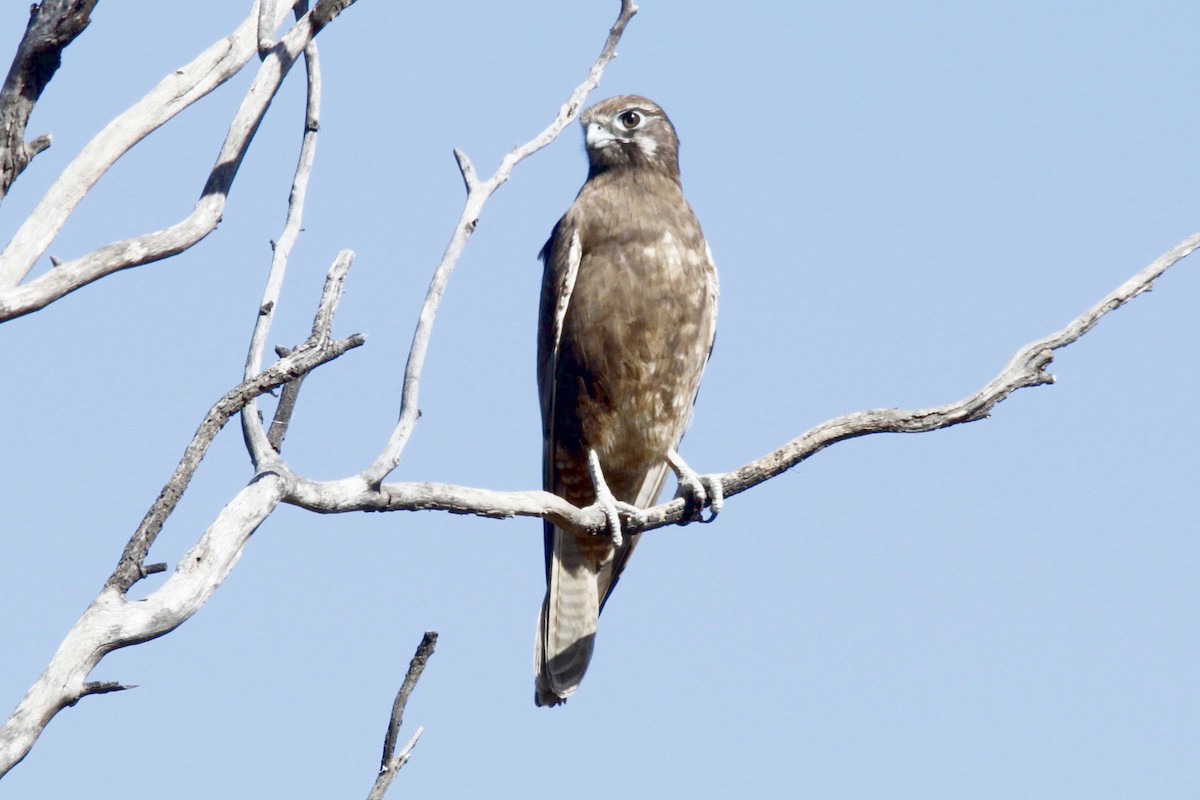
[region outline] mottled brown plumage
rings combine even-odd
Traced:
[[[541,252],[544,270],[539,320],[538,374],[544,437],[544,487],[582,508],[598,500],[588,468],[589,452],[593,454],[615,501],[642,508],[655,504],[668,468],[667,459],[683,436],[715,333],[717,275],[698,222],[683,195],[679,181],[678,140],[669,119],[658,105],[640,96],[620,96],[600,102],[581,114],[589,163],[588,179]],[[547,594],[541,613],[535,651],[536,704],[557,705],[576,689],[590,661],[597,618],[637,542],[637,537],[578,536],[545,523]]]

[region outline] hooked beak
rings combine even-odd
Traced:
[[[588,149],[601,149],[611,145],[613,143],[619,141],[618,137],[614,136],[607,128],[597,122],[592,122],[587,125],[585,135],[585,142]]]

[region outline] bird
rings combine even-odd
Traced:
[[[544,265],[539,310],[537,377],[543,430],[543,488],[582,508],[598,504],[608,523],[608,535],[581,534],[544,522],[546,593],[539,616],[534,655],[536,706],[558,706],[577,689],[591,659],[598,618],[638,541],[639,510],[656,504],[668,468],[675,472],[690,517],[710,521],[721,508],[723,489],[717,476],[696,474],[675,451],[687,427],[716,332],[718,280],[710,249],[680,184],[677,132],[663,109],[643,96],[623,95],[601,101],[580,113],[589,168],[586,181],[538,255]],[[629,536],[623,533],[622,515],[631,522]]]

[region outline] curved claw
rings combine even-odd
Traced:
[[[623,546],[623,528],[620,515],[624,514],[629,520],[632,527],[639,528],[645,525],[645,515],[642,510],[628,503],[616,499],[607,485],[601,469],[598,456],[594,450],[589,450],[587,455],[588,469],[596,497],[596,504],[605,515],[614,548]]]
[[[710,474],[699,477],[707,490],[709,497],[709,507],[711,512],[709,518],[704,518],[701,510],[699,521],[703,524],[714,521],[723,508],[724,498],[724,491],[723,482],[718,474]]]
[[[683,497],[688,505],[685,521],[697,520],[702,523],[712,522],[723,508],[724,496],[724,488],[720,476],[715,474],[699,475],[686,464],[674,449],[667,452],[666,461],[676,475],[679,485],[677,496]],[[706,507],[710,509],[710,515],[706,518],[703,511]]]

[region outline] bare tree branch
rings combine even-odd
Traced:
[[[257,51],[261,59],[265,58],[275,43],[273,35],[281,15],[278,12],[279,0],[259,0],[257,35]],[[300,12],[301,4],[297,4],[296,10]],[[304,3],[305,9],[308,4]]]
[[[375,783],[368,795],[368,800],[381,800],[389,788],[396,774],[408,761],[414,748],[424,731],[423,726],[418,726],[405,746],[392,760],[391,764],[378,775]]]
[[[12,184],[35,156],[51,144],[50,135],[41,135],[28,142],[24,139],[29,117],[40,96],[60,66],[62,51],[90,24],[90,14],[98,0],[46,0],[31,6],[29,23],[0,91],[0,202]]]
[[[322,2],[293,26],[273,48],[261,66],[234,119],[198,202],[188,217],[165,229],[107,245],[75,259],[63,263],[27,283],[0,291],[0,322],[30,313],[91,282],[117,271],[158,261],[186,250],[212,232],[220,221],[226,198],[242,160],[270,103],[290,68],[310,41],[328,21],[332,12],[318,13],[326,4]],[[15,257],[10,265],[7,254],[0,254],[0,286],[19,282],[32,266]],[[331,6],[339,10],[354,0],[343,0]],[[19,231],[8,249],[18,244],[23,231]],[[29,220],[39,218],[40,204]],[[243,23],[249,33],[254,26]]]
[[[83,683],[83,690],[80,697],[86,696],[109,693],[137,688],[135,685],[128,685],[122,684],[112,681],[92,681]]]
[[[1188,237],[1153,261],[1058,331],[1030,343],[1017,351],[1001,372],[976,392],[954,403],[930,408],[909,411],[894,409],[869,410],[836,418],[814,428],[765,456],[722,476],[727,497],[742,492],[792,467],[828,446],[842,440],[874,433],[914,433],[935,430],[986,418],[994,406],[1019,389],[1054,382],[1054,377],[1044,371],[1053,359],[1053,352],[1073,343],[1096,325],[1103,316],[1124,305],[1138,295],[1151,289],[1154,282],[1170,267],[1200,247],[1199,232]]]
[[[343,11],[355,2],[355,0],[319,0],[316,7],[312,10],[312,23],[316,31],[318,31],[330,22]]]
[[[85,679],[104,656],[116,649],[146,641],[168,633],[193,615],[209,598],[235,564],[251,534],[271,512],[286,493],[285,480],[276,474],[263,474],[246,486],[221,512],[195,545],[180,561],[173,575],[146,599],[130,602],[116,585],[106,585],[73,626],[47,666],[0,729],[0,778],[25,757],[50,720],[62,709],[91,693]]]
[[[276,454],[280,452],[297,403],[300,389],[306,376],[301,376],[283,385],[272,422],[267,432],[267,444],[272,452]],[[277,347],[276,351],[279,356],[285,356],[290,352],[287,348]],[[252,459],[255,457],[252,450]]]
[[[355,335],[335,341],[308,341],[261,373],[231,389],[209,410],[171,476],[127,545],[117,568],[108,581],[123,592],[147,574],[142,562],[166,520],[173,511],[213,440],[229,418],[253,398],[271,389],[301,377],[317,367],[364,343],[363,337]]]
[[[311,335],[305,342],[266,370],[247,379],[229,391],[209,410],[172,475],[125,548],[117,568],[109,579],[109,585],[123,592],[146,575],[142,562],[166,520],[173,511],[213,440],[228,418],[266,391],[299,378],[321,365],[364,343],[365,339],[359,334],[331,342],[330,337],[334,308],[341,297],[344,279],[352,260],[352,253],[343,250],[329,270]]]
[[[394,752],[403,720],[403,716],[409,697],[421,675],[429,658],[433,653],[439,635],[434,631],[428,631],[424,635],[409,666],[404,680],[395,698],[385,739],[379,774],[368,796],[368,800],[380,800],[386,793],[397,772],[403,767],[424,728],[418,728],[408,743],[399,753]]]
[[[122,647],[147,641],[170,632],[192,616],[210,597],[236,563],[250,535],[288,493],[290,476],[285,470],[261,472],[230,502],[187,554],[179,562],[173,575],[163,585],[141,601],[129,602],[124,595],[133,584],[151,571],[141,565],[159,531],[179,500],[213,438],[227,420],[255,396],[294,379],[364,343],[359,335],[331,341],[329,331],[351,255],[345,250],[331,267],[315,317],[312,336],[269,368],[226,393],[207,413],[174,473],[127,544],[120,561],[104,587],[70,631],[44,671],[0,730],[0,778],[25,756],[53,715],[86,695],[114,690],[84,681],[104,655]]]
[[[305,120],[299,156],[292,183],[284,227],[278,239],[272,243],[272,259],[267,280],[247,355],[244,376],[249,379],[259,371],[271,324],[276,313],[291,250],[300,232],[309,178],[312,172],[319,126],[321,80],[316,41],[311,41],[304,50],[307,84]],[[252,399],[242,416],[243,435],[253,463],[257,466],[277,452],[285,435],[303,376],[286,385],[287,402],[278,404],[270,436],[264,433],[257,403]],[[298,5],[297,14],[303,13]]]
[[[620,12],[608,35],[600,54],[593,64],[585,81],[574,89],[552,122],[532,139],[509,152],[489,179],[480,183],[468,158],[461,150],[454,150],[467,190],[467,197],[455,230],[433,275],[418,320],[405,370],[399,419],[384,449],[360,477],[369,485],[375,487],[396,467],[419,416],[418,395],[420,377],[435,317],[446,285],[460,256],[476,226],[484,204],[501,184],[507,181],[516,165],[554,140],[577,116],[584,98],[598,83],[604,69],[616,54],[616,47],[628,23],[638,11],[632,0],[621,0]]]
[[[275,249],[245,367],[245,380],[218,400],[205,417],[171,477],[129,541],[111,577],[68,634],[45,669],[0,730],[0,778],[24,757],[55,713],[86,696],[129,688],[118,683],[86,680],[99,661],[113,650],[162,636],[184,622],[202,606],[234,567],[252,533],[282,501],[317,512],[436,510],[487,517],[538,516],[569,530],[607,533],[603,514],[596,507],[579,508],[545,491],[504,492],[434,483],[382,483],[398,463],[418,417],[418,391],[426,350],[443,291],[488,199],[521,161],[553,140],[577,115],[587,93],[594,88],[637,7],[626,0],[586,80],[573,91],[552,122],[533,139],[507,153],[491,177],[481,181],[466,153],[454,150],[467,193],[461,215],[432,278],[418,319],[406,367],[399,419],[379,457],[361,473],[336,481],[313,481],[292,472],[277,453],[300,379],[314,368],[363,343],[362,336],[331,340],[332,319],[353,254],[344,250],[330,268],[309,339],[263,371],[261,364],[289,254],[298,233],[317,129],[320,83],[313,35],[355,0],[322,0],[277,42],[270,41],[283,5],[274,0],[258,5],[236,33],[238,59],[261,49],[265,61],[231,127],[197,208],[189,218],[167,230],[113,244],[60,266],[23,286],[19,285],[79,199],[60,195],[71,207],[22,238],[23,227],[0,259],[0,288],[1,321],[39,308],[70,291],[116,270],[147,263],[191,246],[214,227],[238,166],[278,85],[301,51],[309,67],[308,111],[286,221]],[[729,497],[776,476],[838,441],[874,433],[928,431],[986,418],[994,406],[1020,388],[1054,382],[1046,371],[1055,351],[1078,340],[1105,315],[1148,289],[1170,266],[1200,247],[1200,232],[1164,254],[1060,330],[1022,347],[994,379],[958,402],[919,410],[879,409],[843,415],[815,427],[760,458],[719,476]],[[142,600],[130,602],[125,594],[138,580],[165,567],[142,563],[218,431],[237,410],[243,410],[243,430],[257,473],[221,512],[161,586]],[[420,736],[420,728],[401,752],[395,752],[406,702],[437,639],[432,632],[423,640],[394,703],[380,774],[370,797],[381,797]],[[111,138],[76,170],[93,183],[121,153],[187,103],[162,116],[138,113],[143,127],[135,139]],[[265,433],[253,400],[267,390],[287,384],[292,400],[279,404],[270,436]],[[644,530],[691,521],[681,498],[647,509]],[[209,84],[189,74],[189,103],[225,79]],[[232,69],[233,36],[224,55],[210,48],[203,57]]]
[[[1102,317],[1149,289],[1168,268],[1200,247],[1200,233],[1196,233],[1176,245],[1062,328],[1019,349],[1000,373],[977,391],[954,403],[916,410],[880,409],[852,413],[824,422],[760,458],[718,476],[727,498],[745,491],[793,467],[831,445],[844,440],[875,433],[913,433],[930,431],[987,418],[993,407],[1019,389],[1053,382],[1054,377],[1045,372],[1056,350],[1068,346],[1094,327]],[[387,483],[374,487],[361,475],[339,481],[315,482],[296,475],[285,502],[323,513],[436,510],[494,518],[519,516],[544,518],[565,529],[608,535],[604,516],[595,505],[581,509],[545,491],[495,491],[437,483]],[[684,499],[677,498],[645,510],[645,524],[641,531],[694,521],[686,516]]]
[[[228,36],[210,46],[189,63],[165,76],[154,89],[103,128],[80,152],[56,179],[0,255],[0,290],[9,289],[21,282],[60,230],[77,205],[105,172],[125,153],[150,133],[238,73],[254,53],[253,31],[257,10],[252,9],[251,14]],[[278,23],[286,9],[276,11],[274,22]],[[5,295],[0,291],[0,306]]]
[[[355,0],[322,0],[270,49],[232,125],[199,202],[190,217],[165,230],[119,242],[65,263],[24,285],[19,285],[79,199],[117,157],[173,114],[142,114],[140,133],[131,139],[93,140],[102,159],[81,165],[85,179],[77,197],[59,195],[64,213],[28,221],[0,259],[0,321],[30,312],[99,277],[183,251],[214,227],[238,166],[281,80],[302,50],[306,54],[310,72],[308,114],[286,223],[275,253],[256,328],[251,341],[243,383],[223,396],[205,417],[168,482],[129,541],[110,579],[66,636],[55,655],[0,730],[0,777],[23,759],[54,715],[88,695],[128,688],[115,682],[90,682],[85,679],[105,655],[119,648],[144,642],[173,631],[203,605],[235,565],[251,534],[293,490],[298,478],[278,456],[277,435],[267,439],[257,413],[245,414],[246,438],[258,471],[248,485],[227,505],[159,588],[135,603],[125,597],[130,587],[146,575],[166,569],[164,565],[143,565],[146,556],[224,421],[270,388],[298,381],[305,373],[363,342],[361,335],[332,342],[329,331],[352,255],[344,250],[330,269],[309,340],[260,373],[258,369],[290,249],[298,231],[315,138],[320,85],[312,37]],[[622,0],[621,14],[587,80],[575,90],[552,124],[534,139],[509,153],[489,181],[478,184],[465,156],[459,155],[469,194],[458,229],[437,271],[414,343],[417,354],[410,376],[413,394],[403,407],[415,409],[415,387],[437,300],[485,201],[520,161],[553,139],[576,115],[584,96],[596,83],[634,9],[630,0]],[[434,643],[432,635],[423,643],[395,702],[381,778],[383,792],[407,759],[420,734],[420,729],[400,753],[393,753],[404,706]],[[255,9],[239,29],[243,51],[268,42],[276,3]],[[277,410],[276,430],[286,429],[290,404]],[[145,105],[169,105],[163,97],[156,97]],[[394,451],[397,461],[407,433]],[[79,172],[63,179],[79,181]]]

